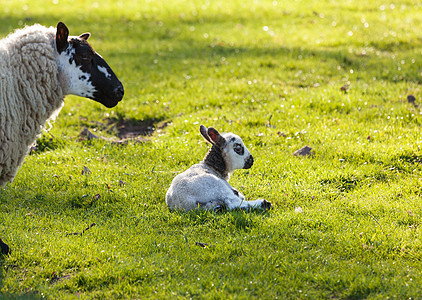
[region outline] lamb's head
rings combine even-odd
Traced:
[[[123,97],[124,91],[123,86],[112,70],[105,61],[90,45],[86,40],[90,37],[90,33],[85,33],[79,36],[69,36],[69,31],[65,24],[59,22],[57,26],[56,37],[56,48],[58,57],[59,79],[63,87],[65,93],[89,98],[101,103],[105,106],[110,108],[115,106]]]
[[[248,150],[240,137],[232,133],[227,133],[221,134],[215,129],[211,127],[207,128],[201,124],[200,129],[201,135],[209,142],[213,145],[213,146],[204,161],[207,163],[217,165],[217,169],[223,174],[229,174],[238,169],[249,169],[253,164],[253,157]],[[217,158],[221,155],[222,161]],[[222,163],[224,166],[224,171],[223,168]]]

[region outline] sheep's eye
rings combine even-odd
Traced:
[[[235,143],[233,147],[234,150],[237,154],[242,155],[244,154],[244,147],[240,144],[239,143]]]
[[[77,54],[75,55],[79,57],[81,61],[86,62],[90,61],[93,57],[93,53],[91,53],[91,51],[85,47],[79,47],[76,52]]]

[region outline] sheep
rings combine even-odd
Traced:
[[[123,97],[124,89],[122,84],[105,61],[90,45],[87,41],[91,33],[85,33],[79,36],[69,36],[69,31],[64,23],[59,22],[56,28],[35,24],[16,31],[0,41],[0,187],[13,180],[27,153],[40,134],[46,123],[55,118],[63,106],[65,95],[71,94],[92,99],[109,108],[114,107]],[[2,251],[7,248],[2,246]]]
[[[36,140],[48,119],[56,117],[64,103],[64,95],[71,94],[86,97],[97,101],[110,108],[115,106],[122,98],[124,93],[123,86],[114,73],[101,56],[94,51],[87,41],[91,33],[82,34],[78,37],[69,37],[69,31],[65,24],[59,22],[56,31],[53,27],[47,28],[38,24],[18,30],[4,39],[0,41],[0,187],[13,180],[30,147]]]
[[[215,211],[224,208],[231,210],[238,208],[243,209],[256,208],[267,209],[271,209],[271,203],[263,199],[251,201],[246,201],[245,196],[232,187],[228,182],[230,176],[233,171],[237,169],[248,169],[252,167],[254,161],[252,156],[240,137],[232,133],[221,134],[215,129],[211,127],[207,128],[201,124],[200,132],[206,141],[213,145],[202,161],[192,166],[188,169],[174,178],[166,194],[166,203],[171,210],[180,210],[189,211],[198,208]]]

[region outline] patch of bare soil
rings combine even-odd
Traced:
[[[149,136],[153,135],[156,130],[160,130],[166,127],[169,122],[159,122],[159,120],[153,119],[142,120],[130,119],[105,119],[104,123],[100,122],[95,122],[94,128],[97,128],[110,134],[116,136],[116,138],[108,138],[99,136],[95,134],[86,128],[82,130],[80,134],[81,138],[85,139],[94,139],[99,138],[110,141],[113,143],[121,144],[125,143],[129,140],[146,141]]]
[[[117,120],[109,119],[107,124],[111,125],[109,130],[116,134],[120,139],[128,139],[135,138],[139,136],[149,136],[153,134],[155,130],[154,120],[152,119],[139,121],[131,119],[127,119]]]

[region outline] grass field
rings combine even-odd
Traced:
[[[14,182],[0,189],[0,236],[12,247],[12,254],[0,259],[0,298],[103,299],[121,298],[196,299],[416,299],[422,297],[421,261],[422,257],[422,166],[421,108],[422,50],[422,5],[420,1],[207,1],[77,1],[5,0],[0,6],[0,36],[4,37],[16,28],[35,23],[52,26],[63,20],[73,35],[91,31],[90,43],[107,61],[125,86],[125,98],[116,108],[108,109],[88,99],[69,96],[53,128],[39,140],[37,149],[27,157]],[[202,159],[209,147],[199,134],[199,124],[239,134],[257,161],[251,169],[236,171],[229,182],[250,199],[266,198],[275,208],[267,212],[170,212],[163,199],[174,176]],[[154,127],[152,133],[122,145],[101,139],[87,140],[79,134],[85,128],[102,137],[119,141],[118,128],[122,124]],[[295,157],[292,152],[306,145],[313,147],[313,156]],[[415,96],[416,102],[408,103],[407,95]]]

